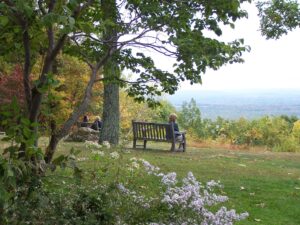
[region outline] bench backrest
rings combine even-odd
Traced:
[[[144,122],[132,121],[132,123],[134,139],[146,140],[163,141],[170,141],[175,139],[174,133],[173,124],[165,123],[160,123]]]

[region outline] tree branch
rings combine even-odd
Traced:
[[[30,66],[31,62],[30,49],[30,38],[29,36],[27,24],[24,24],[23,41],[25,57],[24,65],[23,78],[24,88],[26,99],[28,112],[31,108],[31,99],[32,99],[30,82],[29,78],[30,74]]]
[[[71,37],[71,41],[72,39],[76,45],[77,46],[79,50],[79,54],[83,56],[83,60],[87,63],[89,67],[93,70],[94,68],[93,64],[88,60],[88,56],[84,53],[81,51],[80,50],[80,45],[77,41],[76,39]]]

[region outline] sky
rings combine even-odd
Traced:
[[[195,85],[191,86],[187,81],[181,84],[180,90],[235,90],[258,89],[300,89],[300,29],[295,30],[282,37],[278,40],[267,40],[261,36],[259,29],[259,21],[257,9],[254,4],[244,4],[243,8],[248,11],[248,19],[242,19],[235,24],[235,29],[229,28],[224,31],[222,36],[225,41],[231,41],[238,38],[244,38],[245,44],[251,46],[251,51],[243,54],[244,64],[229,64],[222,67],[217,71],[209,70],[202,77],[203,81],[203,85]],[[166,69],[171,68],[172,63],[170,59],[164,59],[161,55],[156,61],[161,67]]]

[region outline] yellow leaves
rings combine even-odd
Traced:
[[[138,103],[133,100],[133,98],[129,97],[126,92],[122,91],[120,93],[120,120],[121,124],[120,125],[122,130],[125,135],[130,131],[132,125],[131,124],[132,120],[146,121],[150,121],[154,114],[154,110],[149,108],[146,103]]]
[[[263,134],[260,129],[256,128],[258,127],[254,127],[250,129],[251,130],[246,131],[245,135],[248,139],[248,141],[249,139],[248,144],[252,144],[250,143],[254,140],[261,140],[263,138]]]
[[[47,112],[47,117],[55,120],[58,126],[62,124],[70,115],[82,99],[91,74],[91,71],[87,64],[77,58],[68,55],[60,54],[57,58],[54,65],[54,79],[58,81],[58,85],[50,87],[45,96],[45,101],[49,102],[43,106],[45,112]],[[96,114],[101,114],[102,100],[101,94],[103,89],[103,85],[99,81],[99,83],[94,84],[93,92],[90,105],[93,106],[89,110]],[[35,64],[32,71],[33,77],[37,79],[41,71],[43,63],[43,58],[39,58]],[[51,99],[47,99],[50,95],[55,97]]]
[[[294,122],[292,132],[293,136],[300,139],[300,120],[296,120],[298,121]]]

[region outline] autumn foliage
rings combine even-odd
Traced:
[[[11,72],[12,73],[0,75],[0,105],[8,104],[12,102],[13,97],[15,97],[21,106],[25,106],[25,97],[23,81],[23,74],[22,69],[20,65],[15,65],[15,66]]]

